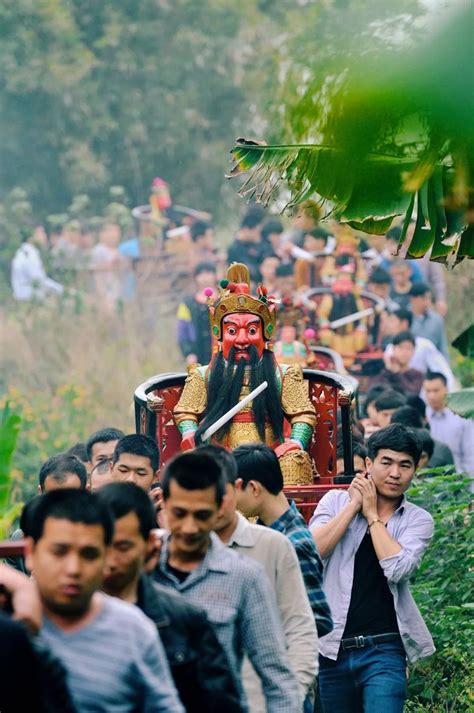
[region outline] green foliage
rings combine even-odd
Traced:
[[[402,46],[381,48],[377,40],[371,49],[358,55],[342,50],[339,62],[334,58],[321,70],[321,62],[311,62],[311,50],[303,70],[299,61],[301,81],[297,81],[292,71],[288,73],[297,84],[279,107],[286,118],[284,144],[262,145],[240,139],[232,151],[236,165],[231,175],[253,171],[241,192],[254,195],[265,203],[274,198],[281,183],[286,183],[291,191],[290,207],[315,194],[322,198],[333,216],[367,232],[385,233],[392,217],[405,214],[405,221],[400,243],[401,248],[415,207],[417,216],[414,233],[408,246],[408,257],[417,258],[432,250],[431,259],[448,262],[474,256],[473,227],[465,224],[474,171],[474,134],[471,123],[473,87],[466,83],[462,68],[470,63],[469,4],[461,3],[453,15],[444,19],[442,29],[429,30],[412,46],[407,32]],[[389,37],[389,26],[384,23],[382,37]],[[373,16],[365,32],[375,25]],[[296,145],[287,145],[293,139]]]
[[[468,327],[460,334],[456,338],[452,343],[452,346],[459,351],[462,355],[471,359],[474,359],[474,323]]]
[[[416,663],[411,672],[409,682],[409,700],[406,709],[412,713],[426,711],[433,713],[459,713],[472,710],[474,706],[474,693],[472,685],[472,663],[474,652],[474,623],[473,618],[474,592],[473,546],[474,542],[473,513],[470,507],[470,480],[458,475],[441,475],[442,469],[435,469],[439,474],[432,477],[419,477],[408,493],[409,499],[429,511],[434,519],[435,527],[434,537],[423,557],[422,563],[412,580],[411,590],[435,642],[437,650],[433,656]]]
[[[448,394],[448,407],[463,418],[474,419],[474,387],[469,387],[456,392]]]
[[[4,192],[19,184],[29,193],[38,218],[62,213],[75,195],[88,194],[92,199],[94,213],[102,209],[110,184],[123,185],[133,204],[147,200],[151,179],[160,174],[172,185],[174,201],[213,210],[222,185],[226,148],[236,134],[239,115],[248,117],[248,104],[243,86],[246,67],[251,66],[254,48],[241,44],[241,28],[250,17],[254,26],[261,16],[257,0],[245,0],[238,5],[228,0],[190,0],[123,2],[112,0],[47,0],[41,3],[30,0],[9,0],[0,6],[0,101],[3,107],[0,119],[4,168],[0,175],[0,187]]]
[[[22,507],[22,503],[11,504],[11,494],[13,482],[12,467],[12,461],[15,450],[21,422],[19,415],[13,412],[7,401],[3,409],[0,422],[0,539],[4,539],[7,535],[13,522],[18,515]]]

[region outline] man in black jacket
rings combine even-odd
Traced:
[[[107,562],[103,588],[106,593],[137,605],[156,625],[165,650],[177,690],[187,713],[222,713],[242,713],[239,695],[224,652],[216,637],[204,611],[187,602],[181,595],[153,582],[144,572],[144,563],[154,547],[153,529],[155,525],[152,505],[146,493],[132,483],[115,483],[104,486],[97,494],[108,506],[115,520],[115,533]]]

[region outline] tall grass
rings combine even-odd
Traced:
[[[175,338],[175,321],[173,316],[160,316],[159,305],[143,308],[131,304],[112,314],[105,314],[93,306],[77,309],[72,305],[17,305],[0,315],[0,406],[8,400],[21,416],[23,423],[16,454],[13,462],[16,485],[13,490],[13,498],[28,498],[35,492],[37,473],[42,460],[54,453],[66,450],[76,442],[85,440],[95,429],[112,425],[131,433],[134,429],[133,394],[136,386],[154,374],[183,368]]]

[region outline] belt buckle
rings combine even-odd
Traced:
[[[365,646],[365,637],[363,636],[357,636],[356,638],[355,636],[356,647],[357,649],[364,648]]]

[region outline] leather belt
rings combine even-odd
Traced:
[[[355,649],[360,649],[370,645],[374,645],[378,643],[386,643],[396,641],[401,641],[401,636],[397,633],[385,633],[387,634],[382,634],[370,636],[360,636],[345,638],[341,640],[341,646],[344,651]]]

